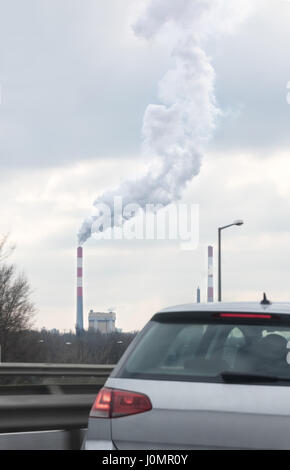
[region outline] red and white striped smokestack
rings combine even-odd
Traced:
[[[82,247],[79,246],[77,249],[77,310],[76,327],[76,331],[79,332],[83,330],[83,281],[82,283],[83,277],[83,251]]]
[[[212,246],[208,246],[208,279],[207,298],[207,302],[213,302],[214,300],[214,295],[213,276],[213,248]]]

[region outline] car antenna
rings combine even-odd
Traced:
[[[263,293],[263,299],[260,303],[262,304],[260,305],[269,305],[272,303],[267,299],[266,294],[267,293]]]

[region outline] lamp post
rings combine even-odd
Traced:
[[[244,222],[241,220],[237,220],[232,223],[225,226],[221,227],[218,228],[218,299],[219,303],[222,299],[221,282],[221,231],[229,227],[234,226],[239,226],[243,225]]]

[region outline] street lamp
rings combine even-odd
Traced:
[[[221,287],[221,231],[229,227],[234,226],[239,226],[243,225],[244,222],[241,220],[237,220],[232,223],[225,226],[221,227],[218,228],[218,300],[219,302],[222,300]]]

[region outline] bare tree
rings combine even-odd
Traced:
[[[0,238],[0,262],[4,262],[2,261],[7,258],[14,250],[16,245],[9,243],[8,244],[9,234],[6,234]]]
[[[2,353],[2,361],[5,360],[9,353],[9,349],[13,347],[12,341],[14,333],[21,331],[30,327],[32,318],[34,313],[34,306],[30,299],[31,292],[29,284],[24,274],[17,274],[15,265],[6,263],[6,259],[14,248],[10,246],[7,247],[7,236],[0,239],[0,342]]]

